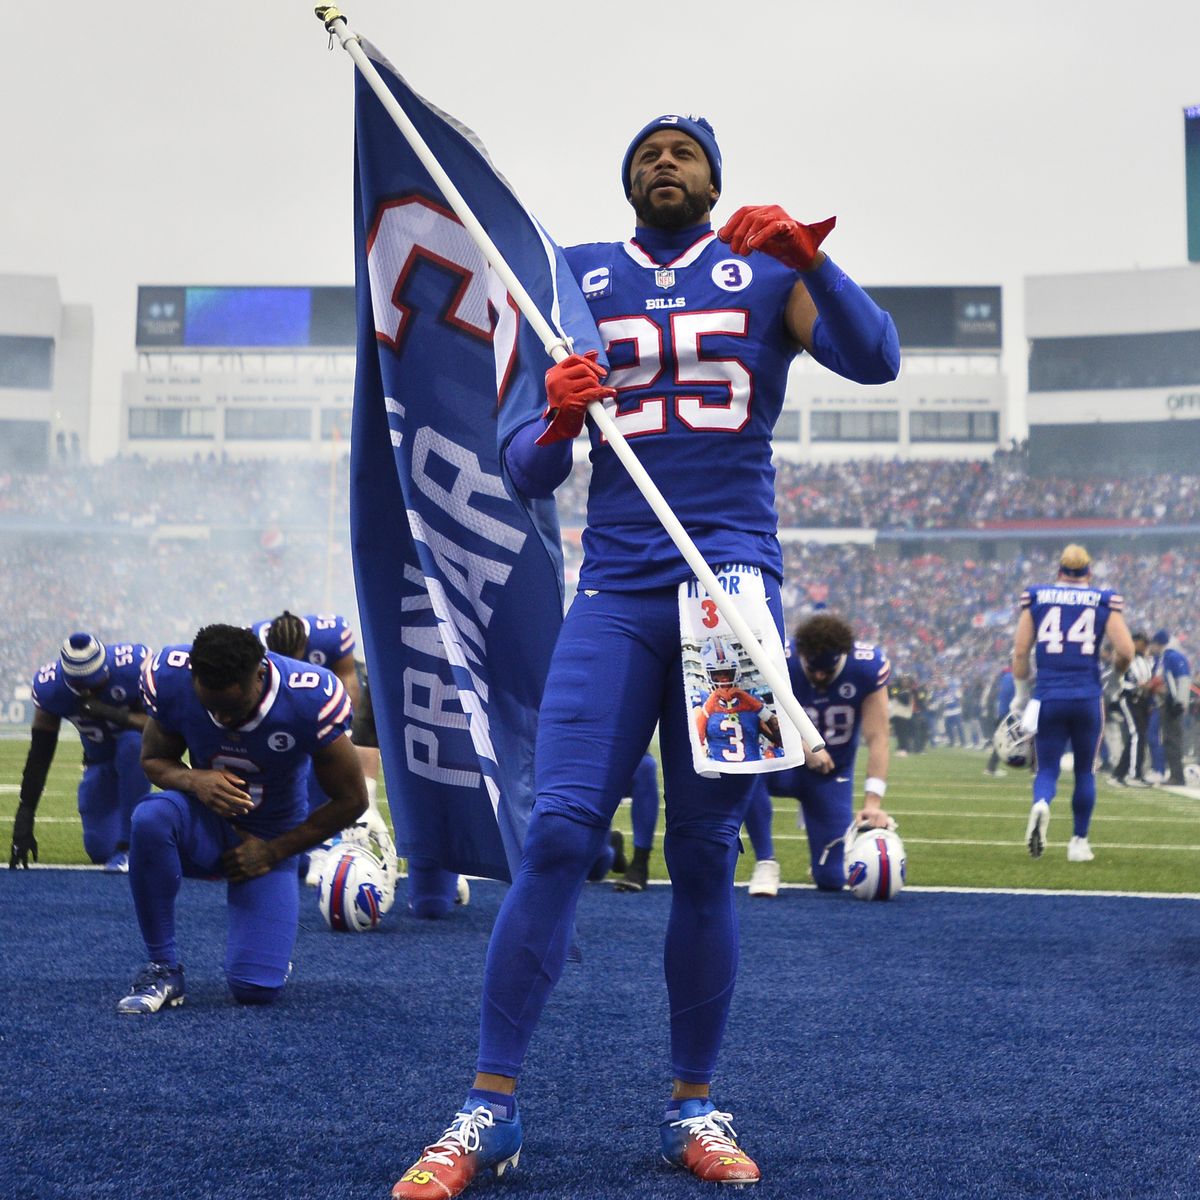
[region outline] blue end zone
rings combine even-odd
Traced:
[[[754,1197],[873,1198],[1180,1197],[1197,1195],[1200,1016],[1200,905],[1196,901],[910,893],[883,905],[805,890],[754,902],[739,890],[743,967],[714,1095],[765,1172]],[[117,1017],[112,1009],[143,957],[125,879],[83,871],[0,872],[0,1160],[4,1195],[60,1199],[168,1195],[281,1200],[384,1197],[411,1159],[448,1123],[471,1078],[484,947],[503,886],[473,885],[471,906],[438,923],[413,920],[396,907],[373,935],[336,936],[324,929],[312,890],[305,896],[293,977],[275,1006],[241,1008],[223,982],[224,887],[185,880],[180,903],[180,941],[187,973],[187,1004],[150,1018]],[[671,894],[665,887],[630,897],[600,884],[586,889],[577,921],[584,962],[567,970],[536,1036],[520,1092],[527,1137],[520,1171],[500,1184],[478,1182],[470,1194],[535,1198],[698,1197],[700,1185],[659,1162],[657,1124],[669,1086],[661,941]]]

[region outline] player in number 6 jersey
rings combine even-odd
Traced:
[[[692,573],[597,428],[591,428],[591,486],[578,589],[555,645],[540,714],[535,761],[535,800],[518,871],[493,928],[485,971],[476,1079],[453,1122],[400,1179],[392,1194],[401,1200],[443,1200],[462,1191],[482,1170],[506,1171],[519,1158],[522,1136],[514,1091],[535,1025],[563,968],[582,882],[605,841],[615,809],[658,723],[665,791],[664,857],[673,883],[664,957],[670,1016],[672,1092],[659,1132],[665,1159],[708,1182],[753,1183],[760,1173],[709,1096],[739,961],[733,881],[751,776],[698,777],[693,768],[683,673],[677,589]],[[524,496],[550,496],[571,470],[573,438],[582,431],[589,402],[603,402],[709,565],[744,564],[762,573],[768,602],[780,623],[782,562],[774,501],[771,435],[783,403],[789,364],[801,350],[858,383],[887,383],[899,372],[899,346],[892,320],[819,249],[834,221],[805,226],[774,205],[742,208],[717,233],[709,219],[722,187],[721,155],[708,121],[672,113],[651,121],[632,139],[622,165],[622,186],[638,218],[633,240],[571,247],[564,254],[596,322],[611,368],[573,354],[546,372],[546,412],[516,431],[504,446],[503,461],[513,487]],[[589,1080],[578,1080],[573,1093],[580,1125],[610,1119]]]
[[[883,808],[889,753],[889,729],[887,695],[890,665],[882,648],[855,640],[851,627],[841,617],[821,612],[799,626],[789,649],[788,668],[793,691],[824,738],[831,765],[826,769],[798,769],[755,776],[755,794],[745,820],[756,860],[748,894],[767,898],[778,894],[779,868],[774,857],[771,824],[773,814],[770,796],[795,797],[799,802],[798,822],[806,829],[813,881],[823,890],[840,890],[846,884],[842,852],[823,854],[827,846],[844,836],[855,816],[853,799],[854,767],[860,733],[867,743],[868,759],[863,804],[855,823],[886,827],[889,816]]]
[[[1033,800],[1026,831],[1026,843],[1031,857],[1039,858],[1045,849],[1051,802],[1055,797],[1062,755],[1069,745],[1073,756],[1074,787],[1072,797],[1073,831],[1067,850],[1068,861],[1087,862],[1095,857],[1088,843],[1088,832],[1095,801],[1095,760],[1103,730],[1104,714],[1100,666],[1100,646],[1107,635],[1114,651],[1113,669],[1120,677],[1133,659],[1133,643],[1123,616],[1123,599],[1114,589],[1095,587],[1091,582],[1091,558],[1083,547],[1072,543],[1061,554],[1058,577],[1053,584],[1029,587],[1022,593],[1011,667],[1016,688],[1011,711],[1021,714],[1026,728],[1035,730],[1037,769],[1033,784]],[[1030,651],[1035,651],[1037,677],[1031,706]]]
[[[143,673],[142,689],[149,718],[143,734],[142,762],[149,780],[164,790],[147,797],[135,810],[131,837],[130,884],[138,921],[150,960],[116,1008],[120,1013],[151,1013],[183,1002],[183,975],[175,935],[175,906],[182,876],[227,878],[229,923],[225,967],[230,990],[241,1004],[266,1004],[278,997],[289,975],[299,916],[298,855],[356,820],[367,809],[363,773],[348,737],[352,705],[340,681],[327,669],[267,652],[250,629],[211,624],[198,632],[192,646],[167,647],[154,656]],[[309,814],[307,803],[307,778],[311,763],[330,800]]]

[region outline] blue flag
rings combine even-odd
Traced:
[[[449,871],[511,879],[519,857],[533,797],[533,754],[538,708],[564,602],[561,548],[553,500],[523,502],[503,480],[498,447],[543,408],[547,354],[365,80],[356,72],[356,279],[358,343],[351,453],[351,530],[359,610],[389,801],[401,855],[432,857]],[[362,47],[547,320],[581,352],[599,347],[598,334],[559,250],[519,201],[471,132],[418,97],[366,41]]]

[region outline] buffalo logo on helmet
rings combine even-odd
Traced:
[[[847,831],[844,841],[846,847],[844,862],[847,885],[856,898],[869,901],[893,899],[906,884],[906,851],[892,820],[887,827],[853,826]]]
[[[395,878],[384,857],[368,845],[341,842],[333,846],[328,852],[318,885],[318,907],[329,928],[336,932],[367,932],[377,928],[394,900]]]

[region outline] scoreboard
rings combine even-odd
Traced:
[[[136,346],[139,351],[182,349],[195,350],[352,350],[356,344],[354,287],[291,286],[140,286],[138,292]]]

